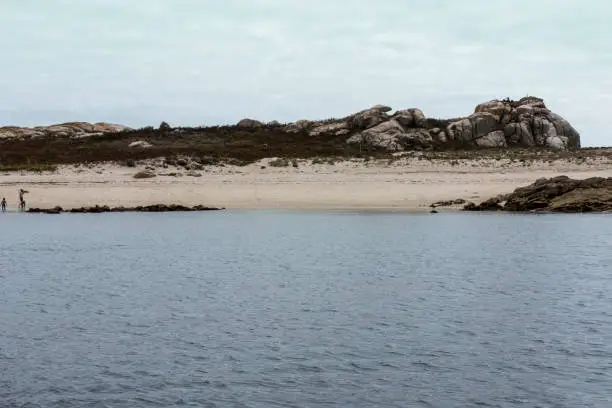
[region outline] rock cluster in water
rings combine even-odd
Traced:
[[[65,210],[61,207],[57,206],[53,208],[30,208],[27,212],[32,213],[59,214],[64,212],[75,213],[97,213],[120,212],[182,212],[205,211],[212,211],[223,210],[224,208],[209,207],[198,205],[191,207],[173,204],[172,205],[156,204],[156,205],[129,207],[112,207],[95,205],[97,206],[74,208],[69,210]]]
[[[548,179],[540,179],[528,186],[516,189],[513,193],[506,195],[491,198],[480,204],[469,203],[463,208],[468,211],[501,211],[530,212],[537,211],[570,213],[593,212],[612,212],[612,177],[607,178],[595,177],[582,180],[575,180],[563,175]]]

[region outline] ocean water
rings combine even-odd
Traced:
[[[609,215],[385,214],[267,212],[218,212],[210,213],[59,215],[0,214],[0,407],[559,407],[612,407],[612,219]]]

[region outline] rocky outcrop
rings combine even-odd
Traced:
[[[494,100],[477,105],[473,113],[466,117],[451,119],[427,118],[423,111],[417,108],[404,109],[395,111],[389,106],[377,105],[342,118],[319,121],[300,120],[294,123],[282,124],[274,121],[266,124],[257,120],[248,118],[240,120],[236,125],[219,127],[219,132],[225,137],[259,138],[263,151],[269,152],[272,140],[280,140],[285,136],[294,144],[327,143],[334,149],[341,151],[347,150],[344,142],[365,151],[399,152],[407,150],[476,148],[491,149],[500,149],[516,147],[538,147],[554,149],[568,149],[580,147],[580,135],[564,118],[549,110],[542,99],[534,97],[526,97],[516,101],[510,99]],[[205,135],[208,141],[216,128],[173,128],[164,122],[157,130],[152,127],[133,130],[123,126],[101,123],[72,122],[52,126],[29,128],[7,127],[0,128],[0,143],[3,138],[31,139],[47,137],[51,140],[55,138],[78,138],[127,131],[124,136],[127,145],[138,155],[153,155],[154,151],[162,150],[170,137],[184,138],[188,135]],[[147,143],[156,146],[146,153]],[[301,137],[319,138],[315,142]]]
[[[375,148],[394,152],[408,149],[459,148],[471,148],[543,147],[557,149],[580,148],[580,135],[565,119],[549,110],[542,99],[534,97],[527,97],[518,101],[506,100],[495,100],[479,104],[472,115],[462,118],[445,120],[426,118],[422,111],[416,108],[397,111],[389,116],[390,107],[380,105],[331,123],[326,123],[324,127],[315,126],[311,134],[319,135],[328,131],[333,135],[336,129],[350,129],[347,143],[365,145]]]
[[[198,205],[191,207],[174,204],[170,205],[160,204],[155,205],[131,207],[112,207],[95,205],[97,206],[74,208],[69,210],[65,210],[58,206],[50,209],[30,208],[27,212],[31,213],[54,214],[59,214],[64,212],[75,213],[97,213],[120,212],[183,212],[210,211],[223,210],[224,208],[209,207],[200,205]]]
[[[518,212],[525,212],[540,211],[569,213],[592,212],[607,212],[612,211],[612,177],[608,178],[595,177],[582,180],[571,179],[565,175],[548,179],[540,179],[528,186],[516,189],[513,193],[506,196],[492,198],[480,204],[469,203],[463,208],[468,211],[485,211],[498,210]]]
[[[132,129],[126,126],[114,124],[106,123],[72,122],[48,126],[42,126],[31,128],[10,126],[8,127],[0,127],[0,139],[15,139],[22,140],[26,139],[51,138],[81,138],[120,132],[127,131]]]

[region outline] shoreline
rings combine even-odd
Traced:
[[[51,208],[59,206],[65,209],[99,206],[120,207],[132,207],[154,205],[180,205],[192,207],[197,205],[235,210],[290,210],[360,212],[427,212],[433,202],[458,199],[479,203],[496,195],[509,193],[538,179],[564,175],[579,179],[597,176],[612,177],[612,160],[605,158],[579,163],[564,161],[553,162],[511,163],[498,160],[464,160],[459,163],[402,158],[391,163],[387,160],[369,161],[354,159],[331,164],[315,164],[307,160],[300,160],[297,167],[274,167],[269,164],[274,159],[267,159],[245,166],[205,166],[198,170],[188,170],[164,166],[161,161],[142,161],[135,168],[108,163],[85,166],[61,166],[54,172],[35,173],[22,171],[0,173],[0,199],[6,196],[9,210],[17,207],[17,190],[22,187],[30,192],[26,196],[27,208]],[[147,169],[158,175],[152,178],[135,179],[133,174]],[[454,211],[449,207],[442,207],[443,212]]]

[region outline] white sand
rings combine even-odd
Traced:
[[[299,161],[299,167],[270,168],[267,160],[244,167],[207,167],[199,172],[202,177],[160,175],[171,172],[186,172],[176,168],[156,168],[158,178],[135,180],[131,175],[144,168],[127,168],[110,164],[98,165],[93,168],[64,166],[54,173],[37,174],[21,172],[0,174],[0,196],[6,197],[11,208],[17,205],[17,190],[22,187],[31,193],[26,196],[28,207],[52,207],[57,205],[67,208],[93,205],[130,206],[153,204],[166,204],[201,205],[241,209],[392,210],[399,211],[424,210],[435,201],[460,198],[477,202],[531,183],[540,177],[551,177],[563,174],[575,178],[598,176],[612,177],[612,163],[606,159],[590,159],[582,164],[561,161],[527,165],[492,160],[464,161],[454,167],[447,161],[435,162],[412,158],[395,161],[391,165],[388,161],[366,162],[355,160],[329,164],[314,164],[310,161]]]

